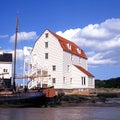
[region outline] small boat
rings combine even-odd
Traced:
[[[0,93],[0,106],[5,107],[42,107],[40,106],[46,105],[46,98],[48,97],[52,97],[50,96],[54,97],[55,93],[54,89],[53,88],[53,87],[46,89],[48,88],[44,89],[41,89],[28,91],[16,92],[16,52],[17,40],[18,24],[18,17],[16,17],[16,34],[15,38],[14,53],[14,67],[13,82],[13,87],[12,91],[6,90],[1,90]],[[52,96],[50,93],[52,89]],[[3,79],[4,81],[4,78]]]

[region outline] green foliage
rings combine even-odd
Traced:
[[[100,87],[107,88],[120,88],[120,77],[116,78],[112,78],[107,80],[95,80],[95,87],[98,88],[102,88]]]

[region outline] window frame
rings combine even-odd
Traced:
[[[48,42],[45,42],[45,48],[48,48]]]
[[[48,59],[48,53],[45,53],[45,59]]]
[[[48,38],[48,35],[50,34],[46,33],[45,34],[45,38]]]
[[[52,83],[55,84],[56,82],[56,78],[52,78]]]
[[[81,77],[82,83],[82,85],[86,85],[86,77]]]
[[[9,70],[4,68],[3,71],[3,72],[7,73],[8,71]]]
[[[56,65],[53,65],[52,67],[52,71],[56,71]]]
[[[66,77],[63,77],[63,84],[67,83],[66,82]]]

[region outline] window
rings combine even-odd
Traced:
[[[69,50],[71,50],[71,46],[68,42],[67,45],[67,46]]]
[[[84,86],[86,84],[85,77],[84,78]]]
[[[55,84],[56,82],[56,78],[52,78],[52,83]]]
[[[64,78],[63,76],[63,84],[65,84],[66,80],[65,76]]]
[[[92,85],[93,83],[92,79],[93,78],[89,77],[89,84]]]
[[[85,85],[86,84],[85,77],[81,77],[82,81],[82,85]]]
[[[67,72],[70,72],[70,65],[67,65]]]
[[[72,84],[72,78],[70,78],[70,84]]]
[[[45,48],[48,48],[48,42],[45,42]]]
[[[48,53],[45,53],[45,59],[48,59]]]
[[[52,68],[53,71],[56,71],[56,65],[53,65]]]
[[[7,69],[3,69],[3,72],[8,72],[8,70]]]
[[[76,49],[79,54],[81,54],[81,50],[78,48]]]
[[[48,38],[48,33],[45,33],[45,38]]]

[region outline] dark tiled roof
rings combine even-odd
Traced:
[[[0,54],[0,62],[12,62],[12,54],[10,53],[2,53],[4,54]]]

